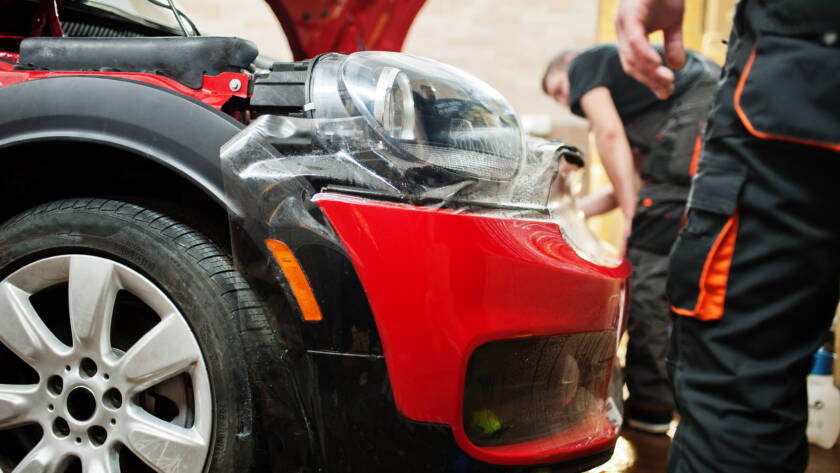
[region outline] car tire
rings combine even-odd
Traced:
[[[25,212],[0,226],[0,471],[143,473],[153,471],[184,473],[250,471],[255,459],[253,396],[240,328],[249,325],[238,319],[261,311],[256,296],[220,247],[195,230],[159,212],[128,203],[99,199],[73,199],[49,203]]]

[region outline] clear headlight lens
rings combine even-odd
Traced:
[[[415,140],[416,136],[415,129],[415,105],[412,94],[410,81],[405,73],[394,67],[384,67],[377,82],[376,89],[376,97],[373,104],[373,115],[376,121],[381,124],[387,135],[398,140]]]
[[[503,180],[512,178],[524,156],[524,140],[516,113],[506,100],[495,90],[480,80],[455,68],[427,59],[403,54],[383,52],[358,52],[347,57],[336,72],[339,77],[338,94],[346,97],[345,106],[349,115],[361,114],[386,139],[415,159],[459,173],[482,179]],[[324,117],[317,110],[335,110],[336,97],[319,96],[313,87],[313,99],[317,117]],[[326,82],[323,77],[337,68],[324,65],[323,72],[316,67],[313,76],[316,82]]]

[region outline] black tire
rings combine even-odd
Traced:
[[[246,281],[233,266],[229,255],[199,232],[158,212],[123,202],[98,199],[73,199],[49,203],[27,211],[0,226],[0,282],[34,262],[72,257],[63,255],[86,255],[118,263],[145,277],[174,303],[194,336],[209,379],[209,388],[212,395],[212,427],[203,447],[207,452],[202,468],[193,467],[183,473],[222,473],[252,471],[255,460],[254,397],[240,329],[247,326],[240,318],[261,316],[262,312],[257,298]],[[5,450],[0,446],[0,466],[19,463],[23,454],[7,451],[26,447],[27,437],[38,436],[30,430],[22,434],[0,428],[0,444],[16,445]],[[148,468],[126,447],[121,448],[121,473],[136,473]],[[191,402],[189,394],[201,390],[189,380],[184,383],[186,406]],[[6,363],[15,353],[5,348],[0,337],[0,363]],[[86,459],[81,452],[78,459],[65,460],[64,464],[80,463],[81,471],[87,473]],[[160,401],[147,401],[144,394],[126,402],[145,402],[142,406],[164,404]],[[50,434],[55,425],[40,425],[44,435]],[[0,385],[14,376],[7,371],[5,381],[0,368]],[[184,421],[187,427],[196,419]],[[5,316],[0,305],[0,318]],[[118,328],[111,328],[112,337]],[[69,394],[65,403],[70,406]]]

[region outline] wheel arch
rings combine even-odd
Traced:
[[[65,76],[30,81],[0,88],[0,108],[15,112],[0,115],[0,168],[2,172],[0,194],[6,204],[0,212],[0,219],[5,219],[29,207],[55,199],[83,196],[137,199],[184,203],[190,212],[224,226],[224,231],[215,230],[213,236],[227,233],[227,214],[238,210],[224,192],[220,167],[219,149],[223,144],[241,130],[242,125],[223,113],[194,99],[163,88],[128,80],[98,76]]]
[[[4,221],[28,209],[51,201],[77,197],[109,198],[144,205],[174,215],[205,233],[224,246],[229,245],[227,208],[209,192],[181,173],[136,152],[108,143],[60,139],[45,139],[22,143],[0,149],[0,165],[4,169],[0,179],[0,199],[5,203],[0,210],[0,221]],[[65,158],[67,154],[84,157],[69,161]]]
[[[263,301],[267,320],[260,322],[271,328],[272,337],[254,341],[253,346],[272,347],[280,343],[301,343],[290,357],[287,350],[271,350],[251,363],[262,379],[259,395],[263,428],[275,435],[280,427],[287,427],[296,434],[283,438],[281,444],[268,443],[262,448],[275,450],[288,443],[288,454],[327,464],[322,429],[328,429],[321,411],[332,402],[332,398],[309,396],[328,373],[344,373],[350,387],[373,372],[370,359],[384,367],[378,333],[361,285],[354,278],[351,288],[337,292],[325,323],[310,326],[286,312],[295,301],[286,288],[278,292],[279,267],[273,265],[261,238],[254,239],[240,231],[244,241],[232,242],[229,230],[230,216],[244,214],[225,194],[219,156],[220,147],[242,129],[242,125],[215,109],[193,99],[159,87],[121,79],[82,75],[37,80],[0,88],[0,109],[15,111],[0,117],[0,200],[0,222],[42,203],[77,197],[103,197],[138,204],[169,214],[226,245],[243,247],[253,245],[254,264],[274,273],[261,280],[252,274],[244,274]],[[345,273],[355,275],[348,259],[343,266],[329,264],[344,255],[334,250],[325,255],[314,251],[299,255],[306,268],[329,267],[336,278],[345,279]],[[389,394],[383,394],[382,386],[388,386],[386,371],[379,370],[381,378],[372,378],[366,389],[390,403]],[[341,317],[339,310],[346,298],[356,297],[361,308],[359,318]],[[354,352],[356,342],[372,347],[373,357],[343,356],[343,352]],[[362,360],[353,371],[345,368],[341,359]],[[327,354],[308,355],[308,346],[330,350]],[[288,399],[287,410],[276,409],[276,399]],[[331,279],[315,289],[328,290]],[[358,395],[347,401],[361,402],[365,396]],[[313,355],[322,360],[317,370]],[[396,410],[387,411],[398,420]],[[297,459],[282,459],[294,465]],[[346,388],[336,383],[334,389]]]

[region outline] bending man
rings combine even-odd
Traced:
[[[677,235],[697,155],[698,136],[713,96],[715,82],[720,72],[719,67],[693,51],[688,54],[686,66],[676,73],[675,89],[669,100],[660,100],[643,85],[622,71],[616,46],[608,43],[577,52],[560,53],[549,65],[543,80],[544,91],[560,103],[570,107],[572,112],[588,119],[594,132],[597,149],[613,186],[585,198],[581,205],[587,217],[621,207],[628,225],[625,233],[627,254],[633,265],[631,308],[628,321],[629,343],[625,373],[630,396],[625,417],[629,426],[652,433],[666,433],[672,418],[673,398],[665,367],[671,320],[669,307],[665,298],[665,283],[668,253]]]

